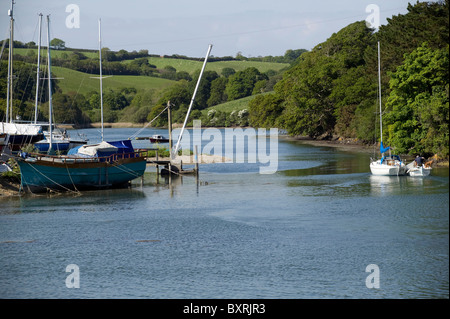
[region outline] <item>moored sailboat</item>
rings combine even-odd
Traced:
[[[68,155],[56,156],[45,154],[32,154],[22,153],[16,158],[21,171],[21,184],[23,191],[42,192],[48,190],[72,190],[106,188],[117,187],[127,185],[130,181],[143,175],[146,167],[146,151],[135,151],[130,140],[110,142],[103,141],[103,124],[102,127],[102,142],[98,144],[80,146],[69,151]],[[52,143],[52,124],[50,120],[49,138],[50,150]],[[49,113],[51,114],[51,88],[49,84]],[[100,66],[101,70],[101,36],[99,36]],[[102,114],[103,116],[103,103],[101,103]],[[49,62],[49,74],[51,74],[50,69],[51,64]],[[101,29],[99,20],[99,34]],[[49,15],[47,21],[49,26]]]
[[[49,125],[42,124],[43,133],[45,138],[33,144],[40,153],[55,153],[66,154],[68,150],[77,146],[86,144],[88,139],[79,135],[78,139],[71,138],[71,137],[66,130],[61,130],[54,125],[50,128],[52,121],[52,113],[49,114]],[[42,24],[42,12],[39,15],[39,33],[37,66],[36,79],[36,83],[40,83],[40,63]],[[35,104],[34,124],[37,125],[38,113],[39,85],[36,85]],[[49,46],[47,61],[49,65],[51,62],[50,48]],[[48,79],[51,86],[51,76],[49,73]],[[52,108],[48,111],[52,112]]]
[[[431,165],[433,161],[432,160],[427,162],[423,163],[424,158],[418,155],[417,155],[414,161],[406,165],[407,169],[407,173],[409,176],[416,177],[423,177],[431,175],[432,166]]]
[[[381,84],[380,55],[380,44],[378,41],[378,60],[379,100],[380,124],[380,152],[382,155],[381,159],[371,161],[370,166],[371,173],[374,175],[391,176],[406,175],[406,166],[401,159],[399,155],[392,155],[390,146],[384,148],[383,141],[382,121]],[[389,155],[385,155],[383,154],[389,150]]]
[[[50,150],[50,134],[48,130],[45,130],[45,125],[42,125],[44,129],[44,133],[45,139],[39,141],[34,144],[35,148],[41,153],[55,153],[66,154],[69,150],[78,146],[87,144],[87,139],[81,137],[77,139],[72,138],[66,131],[53,126],[51,139],[52,141],[52,146]]]
[[[14,31],[14,17],[13,13],[14,1],[12,0],[11,3],[11,8],[8,12],[10,19],[10,34],[8,64],[6,102],[6,111],[5,115],[6,117],[4,122],[0,122],[0,134],[5,134],[9,135],[8,144],[9,147],[12,152],[18,152],[25,144],[32,144],[43,139],[44,137],[41,126],[36,124],[20,123],[13,120],[13,81],[14,77],[13,72]]]

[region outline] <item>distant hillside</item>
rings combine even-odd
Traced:
[[[99,92],[99,79],[94,78],[95,75],[85,73],[61,67],[52,67],[52,73],[58,78],[58,87],[65,93],[73,91],[83,94],[86,94],[92,91]],[[127,87],[132,87],[139,91],[144,91],[150,88],[158,90],[164,89],[174,84],[176,81],[161,78],[142,76],[117,75],[103,79],[103,90],[112,89],[119,89]]]
[[[208,62],[205,70],[216,71],[219,75],[224,68],[232,68],[236,71],[241,71],[249,67],[254,67],[258,69],[262,74],[270,70],[279,71],[290,66],[288,63],[263,62],[255,61],[247,61],[226,61]],[[178,71],[185,71],[192,75],[197,70],[201,69],[203,62],[188,60],[177,59],[167,58],[162,58],[150,57],[148,59],[150,64],[154,65],[158,68],[163,68],[166,66],[170,66],[174,67]]]
[[[141,123],[151,120],[163,109],[169,100],[173,104],[173,122],[183,122],[204,58],[191,58],[177,55],[169,56],[159,56],[144,50],[129,52],[125,50],[114,51],[104,48],[102,52],[102,76],[109,76],[103,79],[103,97],[105,122],[128,122]],[[288,50],[284,56],[258,58],[234,57],[210,57],[195,101],[194,110],[197,118],[211,110],[217,117],[205,118],[205,125],[240,125],[247,122],[247,105],[252,96],[273,90],[273,86],[282,78],[282,74],[305,50]],[[63,50],[52,50],[52,72],[55,79],[54,87],[55,91],[54,99],[56,120],[62,123],[68,122],[83,125],[100,120],[99,69],[98,52],[94,50],[73,49],[67,48]],[[15,82],[26,94],[21,100],[18,109],[23,119],[28,119],[32,114],[36,76],[37,48],[15,42],[15,72],[20,72],[19,77],[24,83]],[[46,47],[41,50],[42,78],[46,78]],[[48,116],[44,105],[39,119],[44,120]],[[41,104],[46,103],[48,98],[47,94],[41,94]],[[246,114],[244,120],[235,117],[237,111],[241,115]],[[154,125],[166,125],[164,117]],[[6,63],[7,55],[2,55],[2,63]],[[41,91],[44,92],[47,84],[44,80]],[[0,99],[4,98],[4,92],[0,92]],[[72,112],[64,112],[69,107]]]

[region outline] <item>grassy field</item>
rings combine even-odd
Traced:
[[[254,99],[257,95],[254,95],[246,97],[236,100],[227,102],[213,106],[203,110],[202,111],[203,114],[206,114],[209,110],[214,109],[214,110],[219,111],[230,113],[233,111],[239,111],[247,108],[248,110],[248,104],[250,100]],[[274,92],[267,92],[260,94],[263,95],[268,94]]]
[[[241,71],[249,67],[255,67],[262,73],[263,73],[269,70],[279,71],[284,68],[289,66],[289,64],[285,63],[262,62],[254,61],[247,61],[226,61],[208,62],[205,70],[215,71],[219,74],[221,74],[223,68],[227,67],[232,68],[236,71]],[[148,57],[149,63],[156,66],[157,68],[161,69],[167,66],[172,66],[178,71],[184,71],[192,74],[196,71],[201,69],[203,62],[183,59],[179,59],[156,57]],[[37,49],[17,48],[13,52],[20,55],[28,55],[31,50],[37,56]],[[60,57],[64,54],[70,55],[73,51],[67,50],[51,50],[51,57]],[[98,52],[93,51],[91,52],[80,52],[89,58],[98,59]],[[41,56],[46,56],[46,49],[42,49]],[[125,60],[121,63],[129,63],[133,60]]]
[[[99,91],[99,79],[91,78],[97,76],[60,67],[53,67],[52,72],[59,78],[64,78],[58,80],[58,86],[65,92],[73,91],[85,94],[91,91]],[[114,76],[103,79],[103,89],[106,90],[110,88],[114,89],[128,87],[133,87],[138,90],[157,89],[157,90],[166,88],[176,83],[175,81],[159,78],[144,76],[133,76],[124,75],[120,76]]]
[[[37,49],[29,48],[14,48],[14,54],[25,55],[31,54],[30,53],[30,51],[34,53],[37,59]],[[61,57],[64,53],[68,55],[69,55],[74,51],[68,50],[57,50],[53,49],[52,51],[51,49],[51,57]],[[98,52],[93,51],[85,52],[83,50],[82,54],[89,58],[93,58],[94,59],[99,57]],[[47,57],[47,50],[48,49],[45,48],[41,49],[41,57],[43,56]]]
[[[271,70],[278,71],[284,68],[289,66],[289,64],[283,63],[260,62],[256,61],[219,61],[215,62],[208,62],[206,66],[206,70],[212,71],[216,71],[220,75],[223,69],[227,67],[232,68],[236,71],[241,71],[249,67],[254,67],[258,69],[261,73]],[[192,74],[196,71],[201,69],[203,62],[189,60],[168,58],[148,57],[149,63],[154,65],[158,68],[163,68],[166,66],[170,66],[174,67],[178,71],[184,71]],[[125,60],[124,63],[128,63]]]
[[[236,71],[241,71],[245,69],[250,67],[254,67],[263,73],[269,70],[280,71],[280,70],[289,66],[289,64],[285,63],[260,62],[257,61],[220,61],[216,62],[212,62],[207,64],[206,69],[215,71],[219,74],[221,74],[223,68],[227,67],[232,68]]]

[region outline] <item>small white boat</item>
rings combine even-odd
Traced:
[[[406,173],[410,176],[415,177],[423,177],[431,175],[431,172],[432,168],[430,163],[426,163],[422,165],[419,165],[414,161],[405,166],[408,168]]]
[[[154,143],[168,143],[169,141],[169,139],[161,135],[154,135],[148,139],[151,141],[149,142]]]
[[[412,169],[408,171],[409,176],[420,177],[429,176],[431,173],[431,166],[430,168],[426,168],[422,166],[423,167],[417,167]]]

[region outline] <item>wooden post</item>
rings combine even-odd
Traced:
[[[169,147],[170,153],[172,150],[172,146],[173,148],[172,141],[172,126],[171,109],[171,102],[169,101],[167,102],[168,110],[168,123],[169,141]]]
[[[155,150],[156,166],[156,173],[157,183],[159,183],[159,168],[158,161],[159,159],[158,150]]]
[[[194,156],[195,168],[195,172],[197,180],[198,180],[198,173],[199,175],[198,170],[198,149],[196,144],[194,147]]]

